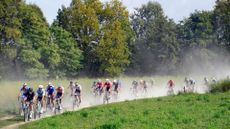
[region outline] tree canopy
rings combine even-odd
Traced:
[[[42,79],[62,77],[66,77],[71,78],[79,76],[118,76],[122,74],[134,75],[137,74],[147,75],[156,74],[167,74],[185,73],[190,72],[196,68],[202,69],[208,71],[214,70],[214,62],[220,62],[228,64],[230,60],[230,0],[217,0],[214,9],[210,11],[201,11],[197,10],[181,21],[177,23],[166,16],[160,4],[156,2],[149,2],[136,9],[131,15],[121,1],[117,0],[112,0],[104,3],[99,0],[72,0],[71,4],[67,7],[63,6],[58,10],[56,20],[49,26],[40,8],[34,4],[27,4],[21,0],[0,0],[0,78],[13,78]],[[224,55],[224,61],[221,60],[218,55]]]

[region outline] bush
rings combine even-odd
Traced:
[[[211,84],[210,86],[211,90],[210,91],[211,93],[220,92],[226,92],[230,90],[230,80],[223,80],[218,82],[214,84]]]

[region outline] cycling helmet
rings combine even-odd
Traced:
[[[53,84],[50,82],[47,84],[50,86]]]
[[[33,92],[33,88],[29,88],[29,92]]]
[[[112,82],[116,83],[118,81],[116,79]]]
[[[43,87],[43,85],[39,85],[38,88],[42,89]]]
[[[27,86],[27,83],[23,83],[23,86]]]
[[[100,78],[99,80],[98,78],[98,82],[101,82]]]
[[[109,79],[106,79],[106,82],[109,82]]]

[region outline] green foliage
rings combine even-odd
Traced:
[[[39,62],[40,56],[41,58],[40,53],[39,53],[35,50],[29,50],[23,49],[20,53],[19,58],[22,64],[21,64],[22,66],[25,70],[25,77],[27,77],[29,79],[42,79],[47,77],[48,75],[48,70],[45,70],[43,64]]]
[[[181,129],[198,128],[214,128],[229,129],[230,112],[229,107],[229,98],[230,100],[229,92],[225,93],[209,94],[185,94],[177,96],[171,97],[172,96],[131,101],[130,101],[105,105],[83,109],[79,111],[69,113],[44,119],[26,124],[19,127],[20,129],[39,128],[58,128],[66,129],[70,128],[101,129],[110,129],[108,128],[117,129],[136,129],[163,128],[177,128]],[[82,113],[83,114],[88,114],[88,117],[83,117]]]
[[[124,71],[124,67],[129,63],[128,56],[128,49],[125,43],[125,32],[121,30],[121,25],[119,21],[115,21],[115,22],[110,24],[106,29],[104,33],[105,33],[103,37],[100,41],[99,45],[97,47],[96,52],[99,59],[101,63],[100,69],[102,73],[106,74],[104,75],[116,76],[120,74]]]
[[[127,42],[131,40],[132,36],[132,31],[129,24],[128,12],[125,7],[123,7],[122,3],[117,0],[114,0],[103,5],[99,0],[73,0],[69,8],[62,7],[62,10],[59,10],[57,18],[55,22],[58,26],[60,26],[70,32],[81,50],[83,51],[84,61],[83,59],[84,68],[85,72],[89,71],[91,75],[95,74],[104,75],[108,75],[112,76],[121,74],[124,70],[125,66],[130,62],[128,61],[129,55]],[[111,44],[114,44],[111,49]],[[104,54],[105,50],[108,51]],[[64,18],[67,21],[63,21]],[[128,35],[126,37],[126,31]],[[110,54],[114,54],[111,56]],[[120,57],[118,56],[123,55]]]
[[[225,44],[226,46],[230,47],[230,0],[217,0],[216,2],[215,11],[214,9],[215,19],[215,24],[216,28],[217,36],[221,44]]]
[[[150,2],[146,5],[141,6],[143,7],[137,9],[135,14],[131,16],[132,21],[132,26],[135,32],[137,39],[136,39],[133,57],[132,63],[134,63],[134,67],[138,72],[142,71],[144,73],[150,73],[159,71],[164,72],[169,72],[172,70],[174,70],[178,62],[178,57],[179,45],[176,38],[176,24],[171,20],[164,16],[163,11],[159,3],[154,2]],[[166,67],[161,67],[161,66],[165,66]],[[169,64],[167,65],[164,64]]]
[[[19,30],[21,23],[20,25],[19,13],[19,6],[21,2],[21,0],[1,0],[0,3],[0,31],[1,29],[0,33],[1,45],[4,45],[11,44],[11,45],[16,43],[18,39],[20,39],[21,34],[20,29]]]
[[[209,90],[213,93],[220,92],[228,92],[230,89],[230,80],[229,79],[227,80],[218,81],[217,83],[213,84],[210,85],[211,90]]]
[[[73,77],[77,75],[80,68],[82,68],[81,62],[82,58],[82,53],[76,45],[74,40],[71,34],[65,30],[60,27],[56,26],[57,25],[52,25],[50,29],[50,30],[52,34],[52,39],[55,45],[56,44],[58,47],[58,53],[60,54],[60,58],[61,62],[58,65],[58,69],[60,72],[68,77]]]

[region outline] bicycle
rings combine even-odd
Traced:
[[[168,96],[173,95],[174,95],[174,91],[172,87],[169,87],[168,92],[167,90],[167,95],[170,95]]]
[[[73,105],[73,109],[74,111],[76,106],[79,107],[80,105],[80,101],[78,95],[76,95],[74,96]]]
[[[30,121],[32,117],[30,117],[30,115],[31,109],[30,111],[29,106],[31,102],[25,102],[24,107],[23,105],[24,118],[24,122]]]
[[[42,113],[41,110],[42,110],[41,101],[37,101],[39,102],[36,104],[36,107],[34,113],[34,117],[36,120],[37,116],[38,114],[38,118],[40,118]]]
[[[110,92],[108,91],[106,91],[103,99],[103,104],[107,103],[108,105],[110,98]]]
[[[46,97],[46,111],[49,111],[47,110],[48,108],[51,112],[53,108],[53,106],[51,102],[51,96],[50,95]]]
[[[61,98],[56,98],[56,100],[54,112],[55,115],[59,113],[61,113]]]

